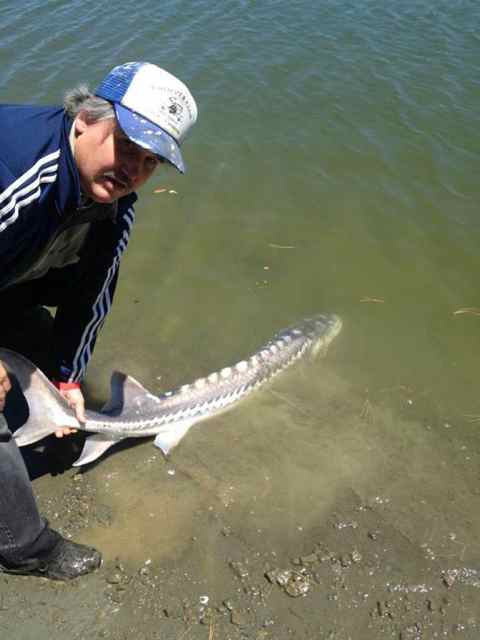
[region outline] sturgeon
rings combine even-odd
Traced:
[[[74,466],[80,466],[94,461],[113,445],[126,438],[155,436],[154,444],[166,455],[176,446],[194,424],[217,415],[231,408],[244,398],[260,388],[307,353],[315,356],[319,352],[325,352],[328,346],[341,330],[342,322],[335,314],[321,314],[304,320],[279,332],[261,348],[248,358],[237,363],[158,396],[153,395],[131,376],[115,371],[111,378],[111,399],[101,412],[85,410],[86,423],[79,423],[74,412],[56,388],[34,364],[18,353],[0,347],[0,359],[6,367],[14,383],[18,383],[28,405],[28,418],[14,434],[17,445],[22,446],[34,443],[62,427],[70,427],[95,433],[86,439],[82,452]]]

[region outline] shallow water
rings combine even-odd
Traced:
[[[477,386],[480,316],[458,310],[480,307],[478,292],[478,221],[480,133],[478,3],[424,0],[416,3],[334,0],[317,4],[279,0],[212,3],[168,0],[160,5],[143,0],[134,7],[89,2],[32,2],[2,2],[0,87],[3,101],[58,102],[65,89],[83,80],[94,86],[112,65],[141,58],[166,66],[186,82],[199,102],[200,120],[183,150],[189,173],[185,177],[159,172],[141,192],[135,231],[124,263],[114,308],[101,337],[87,378],[92,401],[106,398],[111,369],[127,370],[153,391],[165,390],[245,357],[279,329],[315,311],[337,312],[345,325],[324,361],[293,370],[271,390],[237,410],[194,429],[166,463],[159,455],[144,474],[128,462],[135,456],[151,458],[150,444],[122,452],[105,462],[105,473],[120,473],[112,499],[125,514],[114,537],[89,532],[113,558],[120,546],[128,556],[175,557],[188,543],[195,508],[208,508],[209,496],[228,503],[235,522],[253,531],[267,527],[266,544],[280,546],[327,513],[338,492],[350,486],[363,496],[389,499],[392,520],[414,541],[446,549],[450,532],[463,539],[466,560],[480,529],[476,475],[480,439],[476,418],[480,413]],[[188,491],[178,476],[165,475],[169,465],[177,465],[191,480]],[[169,529],[153,505],[163,494]],[[178,192],[153,194],[161,186]],[[101,465],[94,471],[103,483]],[[159,540],[151,532],[162,529]]]

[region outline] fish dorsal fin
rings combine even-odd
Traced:
[[[157,408],[160,400],[143,387],[136,379],[121,372],[115,371],[111,377],[111,398],[103,408],[101,412],[114,416],[120,415],[133,408],[149,408],[153,407]]]

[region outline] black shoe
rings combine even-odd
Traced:
[[[102,556],[96,549],[64,539],[59,535],[59,539],[54,548],[49,552],[40,557],[29,560],[18,566],[1,566],[0,571],[12,574],[38,576],[59,580],[68,580],[91,572],[100,567],[102,560]]]

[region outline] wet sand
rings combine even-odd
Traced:
[[[121,449],[81,472],[67,467],[80,448],[80,437],[50,442],[38,459],[47,460],[50,470],[33,481],[41,509],[53,527],[76,540],[98,546],[104,553],[105,563],[97,573],[67,584],[38,579],[0,575],[0,637],[17,639],[158,638],[164,640],[283,640],[287,638],[345,640],[452,638],[478,639],[480,632],[480,559],[477,551],[480,525],[479,455],[474,446],[476,425],[460,425],[400,390],[368,395],[351,387],[325,362],[301,365],[237,409],[193,429],[167,459],[146,440]],[[445,477],[451,478],[450,489],[445,492]]]

